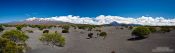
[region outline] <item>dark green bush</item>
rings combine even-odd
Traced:
[[[123,27],[119,28],[123,30],[124,28]]]
[[[132,32],[133,35],[140,37],[149,37],[147,35],[151,33],[151,30],[150,32],[149,28],[142,26],[138,26],[140,27],[136,27]]]
[[[106,37],[107,35],[107,33],[105,32],[101,32],[99,35],[103,37]]]
[[[91,38],[93,37],[93,33],[88,33],[88,37]]]
[[[9,30],[11,31],[7,31],[2,34],[2,37],[5,38],[6,38],[16,43],[22,42],[23,43],[24,42],[29,38],[25,33],[18,30]]]
[[[44,30],[43,33],[49,33],[49,30]]]
[[[63,47],[65,44],[65,39],[61,34],[57,33],[44,33],[40,39],[40,41],[45,42],[48,44],[51,44],[57,46]]]
[[[21,25],[17,25],[16,28],[18,30],[20,30],[24,27]]]
[[[3,26],[0,26],[0,31],[1,33],[4,29]]]
[[[16,25],[17,30],[21,30],[22,28],[28,26],[25,24],[18,24],[20,25]]]
[[[110,52],[113,53],[117,53],[114,51]]]
[[[66,29],[62,30],[62,33],[69,33],[69,30],[64,30]]]
[[[90,30],[98,26],[94,25],[89,25],[85,24],[83,25],[78,25],[76,26],[80,29],[86,29]]]
[[[127,27],[131,30],[135,27],[132,26]]]

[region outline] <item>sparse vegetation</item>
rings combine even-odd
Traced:
[[[21,30],[22,28],[28,26],[26,24],[22,24],[20,25],[16,25],[16,29],[18,30]]]
[[[158,30],[154,27],[148,27],[151,32],[156,32]]]
[[[53,45],[63,47],[65,44],[65,39],[61,34],[57,33],[44,33],[40,39],[41,41],[46,43],[48,45]]]
[[[7,27],[15,27],[15,25],[5,24],[1,24],[2,26]]]
[[[103,30],[98,29],[96,30],[95,31],[101,32]]]
[[[147,35],[151,33],[151,30],[150,32],[149,28],[142,26],[141,26],[134,28],[134,30],[132,32],[132,34],[138,37],[149,37]]]
[[[92,25],[87,25],[83,24],[85,25],[78,25],[76,26],[80,29],[88,29],[90,31],[94,28],[98,26]]]
[[[163,32],[170,32],[172,30],[168,27],[159,27],[161,28],[160,31]]]
[[[39,28],[37,29],[42,30],[48,28],[55,27],[52,25],[29,25],[29,27],[35,28]]]
[[[25,30],[29,33],[33,33],[33,31],[31,30]]]
[[[39,30],[44,30],[42,29],[48,28],[44,25],[36,25],[37,28],[39,28]]]

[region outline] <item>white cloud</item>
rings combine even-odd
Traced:
[[[162,26],[164,25],[171,26],[173,25],[174,27],[175,23],[175,18],[171,19],[166,19],[162,17],[154,17],[156,18],[150,17],[146,17],[144,16],[136,18],[128,17],[113,16],[109,16],[111,15],[107,16],[101,15],[94,18],[89,17],[85,17],[75,16],[70,15],[66,16],[60,16],[45,18],[36,18],[36,17],[25,19],[28,21],[39,20],[39,21],[43,20],[48,21],[60,21],[73,23],[80,24],[96,24],[94,25],[108,24],[114,21],[119,22],[117,23],[132,24],[138,24],[145,25],[158,26]]]

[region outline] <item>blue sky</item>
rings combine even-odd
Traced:
[[[77,16],[86,17],[95,17],[101,15],[110,15],[114,16],[131,17],[135,17],[135,18],[143,16],[160,17],[171,18],[175,18],[175,0],[0,0],[0,22],[7,22],[14,21],[23,20],[30,17],[45,17],[62,16],[73,15]]]

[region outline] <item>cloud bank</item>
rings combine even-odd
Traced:
[[[152,18],[154,17],[148,17],[144,16],[136,18],[128,17],[113,16],[108,15],[110,16],[101,15],[93,18],[91,17],[85,17],[75,16],[69,15],[67,16],[60,16],[45,18],[38,18],[34,17],[26,19],[26,21],[32,21],[36,20],[41,21],[60,21],[73,23],[78,24],[92,24],[97,25],[108,24],[115,21],[116,22],[126,24],[138,24],[143,25],[158,26],[175,26],[175,18],[171,19],[166,19],[163,17],[158,17]]]

